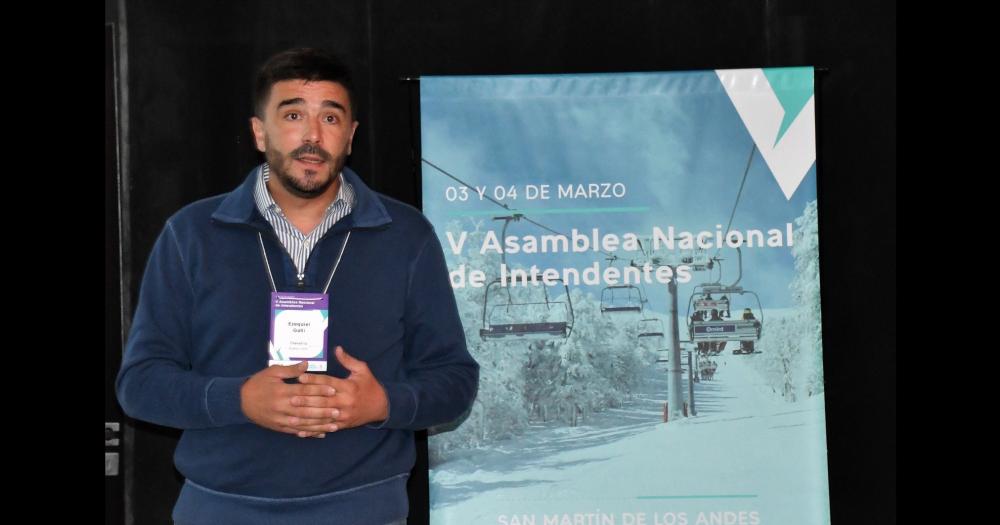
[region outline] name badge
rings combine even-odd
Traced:
[[[308,362],[308,371],[327,371],[327,334],[329,310],[329,295],[320,293],[271,292],[271,315],[268,365],[291,365],[304,361]]]

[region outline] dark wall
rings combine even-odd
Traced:
[[[282,7],[286,3],[261,1],[231,2],[160,2],[153,0],[131,0],[126,3],[126,27],[129,37],[128,57],[130,110],[130,188],[133,206],[133,265],[140,273],[156,235],[169,215],[191,200],[232,190],[259,161],[250,135],[251,91],[254,68],[273,52],[295,45],[323,45],[343,50],[361,74],[358,79],[359,105],[362,110],[370,104],[368,79],[364,72],[368,66],[367,8],[364,2],[296,1],[294,12]],[[351,162],[362,173],[370,172],[370,156],[357,154]],[[371,141],[371,135],[362,133],[356,145],[362,153]]]
[[[600,1],[515,0],[490,2],[376,0],[271,2],[262,0],[231,2],[124,0],[124,9],[107,7],[105,12],[127,31],[128,119],[126,175],[130,200],[129,271],[133,299],[152,243],[167,217],[187,202],[232,189],[259,160],[249,135],[250,89],[253,68],[271,53],[295,45],[315,45],[342,50],[356,68],[361,125],[350,164],[373,188],[415,205],[420,204],[420,183],[415,168],[418,85],[399,78],[418,75],[647,71],[811,65],[826,68],[817,78],[818,174],[830,483],[834,523],[895,522],[895,222],[896,38],[894,2],[727,0],[714,2],[634,0]],[[169,510],[178,486],[171,478],[164,489],[149,490],[166,471],[172,477],[171,454],[176,432],[140,424],[134,447],[146,446],[142,495],[151,506]],[[426,517],[426,480],[415,479],[413,517]],[[876,290],[882,316],[862,316]],[[150,515],[137,523],[169,523]]]

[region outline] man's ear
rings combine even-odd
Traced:
[[[349,156],[352,152],[353,138],[358,127],[359,123],[358,121],[353,121],[352,126],[351,134],[347,146],[347,153]]]
[[[254,136],[256,146],[259,152],[265,152],[266,148],[266,142],[264,128],[264,124],[262,120],[255,116],[250,119],[252,131]]]

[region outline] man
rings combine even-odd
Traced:
[[[357,126],[349,70],[335,57],[314,49],[295,49],[274,55],[260,69],[255,86],[255,116],[250,120],[257,147],[267,157],[235,191],[189,204],[168,220],[150,255],[116,387],[119,401],[130,417],[184,429],[174,459],[186,480],[172,514],[177,524],[380,524],[404,522],[408,509],[405,482],[416,458],[412,431],[455,420],[471,406],[478,384],[478,367],[467,350],[440,243],[428,221],[415,209],[369,190],[345,164]],[[302,312],[288,306],[287,300],[304,304]]]

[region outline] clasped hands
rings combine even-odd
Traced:
[[[250,420],[265,428],[302,437],[324,437],[327,433],[385,420],[388,416],[388,400],[384,389],[371,372],[366,363],[347,354],[341,346],[336,346],[335,357],[349,372],[349,377],[342,379],[323,374],[306,374],[307,362],[287,366],[273,365],[250,377],[241,388],[241,408]],[[299,384],[288,384],[283,381],[288,378],[298,378]]]

